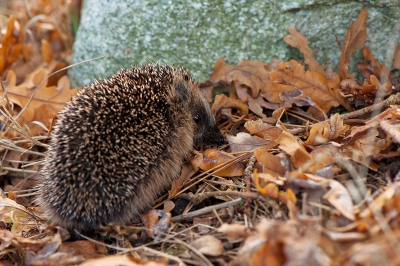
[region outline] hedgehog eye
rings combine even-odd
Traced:
[[[195,122],[195,123],[199,123],[200,121],[199,115],[194,115],[193,118]]]

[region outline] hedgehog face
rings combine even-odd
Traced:
[[[194,129],[194,144],[197,146],[203,144],[221,144],[225,141],[221,133],[216,124],[214,116],[211,111],[208,103],[202,95],[198,100],[198,102],[194,102],[194,103],[191,109],[192,113],[193,121],[195,122]]]
[[[211,111],[209,104],[191,78],[186,74],[179,75],[179,81],[175,80],[175,94],[180,105],[191,114],[193,120],[194,136],[193,140],[195,146],[213,144],[223,144],[224,139],[217,126],[214,116]]]

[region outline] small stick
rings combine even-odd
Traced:
[[[246,192],[249,193],[251,192],[251,183],[252,185],[251,178],[251,174],[253,173],[254,167],[256,160],[254,153],[253,153],[249,160],[246,168],[244,171],[244,177],[246,184]],[[250,197],[247,197],[245,205],[246,209],[245,210],[246,213],[250,214],[251,210],[251,206],[252,200]]]
[[[369,113],[378,110],[382,109],[391,105],[398,104],[400,103],[400,93],[396,93],[398,94],[391,95],[390,97],[383,101],[364,108],[359,110],[344,114],[339,116],[340,118],[345,119],[353,118],[361,116],[361,115]],[[306,128],[297,128],[289,131],[294,135],[296,134],[305,132]],[[329,120],[324,120],[327,121]]]
[[[175,216],[171,218],[171,222],[175,222],[174,223],[183,221],[187,219],[193,218],[199,216],[209,213],[213,211],[213,209],[220,209],[225,208],[231,206],[235,206],[240,204],[244,201],[243,200],[242,198],[239,198],[232,201],[223,203],[208,207],[195,211],[188,213]]]

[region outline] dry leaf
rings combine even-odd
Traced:
[[[271,123],[275,123],[276,121],[271,118],[267,117],[263,112],[263,108],[271,109],[273,110],[280,107],[283,104],[272,103],[265,100],[261,92],[261,94],[260,94],[255,98],[248,94],[248,89],[245,87],[237,87],[236,89],[236,93],[239,98],[243,101],[248,103],[248,108],[254,113],[260,117],[261,117],[263,121]]]
[[[237,121],[238,119],[234,117],[234,115],[239,116],[247,116],[249,111],[248,112],[248,107],[243,101],[236,99],[229,98],[225,95],[224,94],[220,94],[215,97],[215,99],[214,103],[211,108],[212,111],[215,115],[217,119],[222,117],[223,118],[228,119],[233,122]],[[235,114],[233,114],[233,110],[236,110]]]
[[[168,198],[170,199],[174,197],[182,188],[185,183],[188,182],[197,171],[197,170],[194,169],[193,165],[186,163],[184,164],[183,164],[181,173],[180,177],[172,182],[171,188],[168,192]],[[200,161],[198,164],[202,163],[201,162],[201,158],[200,157]],[[199,159],[200,155],[195,158]],[[191,163],[194,161],[192,159]]]
[[[34,217],[25,207],[6,197],[3,191],[0,188],[0,221],[12,224],[11,232],[15,233],[17,235],[22,235],[23,232],[29,231],[29,229],[37,227],[36,221]]]
[[[290,108],[294,105],[299,106],[297,107],[309,106],[308,112],[317,120],[323,121],[328,118],[323,110],[309,97],[305,96],[303,92],[295,87],[294,86],[294,91],[289,91],[280,93],[280,99],[284,102],[282,107],[278,108],[274,111],[272,116],[276,122],[279,120],[284,110],[288,110]]]
[[[52,53],[51,44],[46,40],[44,39],[43,38],[41,43],[42,45],[42,55],[44,59],[47,64],[50,64],[51,61],[53,56]]]
[[[0,48],[0,74],[3,74],[12,64],[20,55],[22,50],[23,35],[21,31],[19,23],[15,19],[12,15],[9,18],[6,31],[2,38]]]
[[[289,27],[287,31],[291,34],[284,36],[284,41],[291,46],[296,48],[303,54],[305,63],[309,66],[309,70],[315,71],[325,76],[325,72],[323,68],[315,58],[313,53],[310,49],[308,45],[308,41],[306,37],[299,32],[297,30],[295,27]]]
[[[351,127],[343,124],[343,119],[341,119],[338,112],[330,117],[329,121],[325,121],[314,125],[311,127],[309,136],[305,143],[307,145],[314,145],[314,146],[322,144],[335,139],[348,130]]]
[[[398,45],[397,43],[394,53],[393,67],[396,69],[400,69],[400,43]]]
[[[381,98],[388,95],[392,93],[392,85],[389,80],[382,84],[380,82],[375,75],[371,75],[366,80],[365,78],[363,84],[359,84],[356,80],[350,79],[343,80],[340,84],[340,94],[345,97],[356,107],[363,107],[371,105],[375,103],[377,97]]]
[[[354,52],[362,48],[363,45],[367,38],[366,27],[366,22],[368,15],[368,11],[364,9],[361,9],[360,13],[356,21],[351,24],[348,30],[342,47],[340,59],[338,67],[338,73],[340,77],[340,81],[349,78],[354,79],[354,77],[348,73],[348,66],[350,59]]]
[[[275,126],[271,126],[265,123],[261,120],[257,120],[255,121],[247,121],[244,125],[244,126],[250,133],[251,134],[259,137],[262,138],[267,141],[267,146],[264,148],[271,148],[276,146],[277,145],[275,141],[280,135],[282,133],[282,129],[279,128]]]
[[[365,79],[369,79],[371,75],[375,75],[379,80],[384,81],[388,81],[389,71],[384,64],[382,64],[375,59],[368,46],[365,46],[363,50],[363,54],[365,62],[359,62],[357,65],[358,68],[362,70],[362,74],[364,78]]]
[[[350,110],[351,110],[350,104],[340,94],[339,87],[335,87],[331,80],[329,83],[325,76],[315,71],[305,71],[303,66],[293,59],[288,62],[282,63],[275,69],[269,73],[270,81],[266,85],[263,95],[268,101],[278,103],[283,103],[281,96],[282,93],[295,92],[297,89],[301,91],[304,97],[308,97],[326,113],[333,107],[341,105]]]
[[[218,256],[222,255],[224,251],[224,247],[219,239],[211,235],[208,235],[200,237],[192,242],[193,247],[197,249],[200,252],[205,255],[212,256]]]
[[[209,149],[205,151],[204,150],[202,163],[198,167],[204,171],[206,171],[224,163],[232,161],[235,157],[225,152]],[[226,177],[232,177],[239,176],[243,175],[244,168],[245,168],[244,164],[240,162],[236,162],[235,164],[228,165],[223,168],[215,173],[214,174],[219,176]]]
[[[378,115],[368,120],[365,124],[365,126],[362,126],[352,129],[351,133],[343,139],[348,140],[349,144],[353,143],[355,140],[364,135],[371,129],[380,125],[381,121],[391,117],[393,113],[396,113],[398,106],[392,106],[386,110],[382,112]]]
[[[251,235],[251,229],[245,225],[241,224],[231,224],[223,223],[218,229],[218,231],[227,235],[227,237],[228,241],[232,241],[236,240],[240,238],[245,238]]]
[[[146,227],[146,231],[149,237],[154,238],[158,237],[160,233],[165,233],[169,226],[171,221],[171,213],[156,209],[152,209],[145,214],[140,216],[140,218],[145,226]]]
[[[358,155],[364,158],[370,157],[370,156],[378,154],[383,150],[389,147],[392,143],[390,137],[386,136],[382,138],[379,134],[378,130],[375,128],[371,128],[367,134],[363,135],[351,144],[346,146],[346,150],[350,151],[350,153],[353,153],[354,157]]]
[[[258,173],[257,169],[255,169],[253,174],[254,180],[254,184],[256,188],[262,195],[273,198],[278,198],[279,194],[279,190],[277,185],[275,183],[267,182],[264,181],[269,180],[277,180],[272,175],[266,174],[258,174]],[[263,177],[264,182],[263,183],[265,184],[260,184],[260,177]]]
[[[223,82],[224,84],[229,85],[233,82],[237,84],[234,86],[240,86],[244,85],[252,90],[252,95],[254,98],[258,96],[259,92],[263,89],[269,78],[267,74],[268,65],[266,63],[259,61],[243,61],[239,62],[236,66],[230,65],[226,65],[226,62],[221,58],[217,60],[214,66],[214,73],[210,77],[211,82],[215,84],[219,82]]]
[[[331,204],[344,216],[350,220],[354,221],[355,219],[354,208],[351,196],[346,188],[336,180],[328,179],[314,175],[310,174],[291,172],[291,179],[295,179],[299,178],[312,180],[312,181],[320,183],[324,188],[328,190],[323,197],[325,199]]]
[[[63,242],[60,247],[58,251],[64,253],[70,254],[74,254],[76,256],[81,256],[87,259],[95,258],[103,256],[108,252],[107,248],[103,245],[96,244],[90,241],[86,240],[77,240],[79,241],[69,242]]]
[[[399,143],[400,143],[400,124],[399,119],[397,116],[395,119],[395,116],[392,112],[393,116],[394,117],[387,117],[386,119],[382,119],[380,123],[380,127],[391,137],[394,142]],[[396,113],[400,114],[400,110],[398,108],[396,112]]]
[[[334,165],[335,161],[335,156],[339,153],[339,149],[338,145],[334,145],[330,142],[329,144],[316,147],[310,154],[314,157],[315,164],[308,169],[308,173],[314,173],[325,178],[329,178],[333,177],[336,173],[340,171],[341,169]]]
[[[37,91],[32,100],[30,100],[36,88],[48,75],[48,71],[44,68],[40,68],[28,75],[23,83],[16,85],[16,77],[13,71],[10,70],[7,75],[7,80],[3,83],[7,88],[7,93],[6,95],[9,101],[23,108],[29,103],[29,105],[17,122],[21,125],[27,125],[31,130],[31,135],[37,135],[44,130],[40,127],[29,122],[38,121],[48,127],[51,121],[65,105],[65,104],[75,92],[70,90],[70,84],[68,78],[65,76],[59,80],[57,86],[46,87],[47,83],[46,80]]]
[[[388,204],[390,204],[393,199],[396,192],[396,190],[399,194],[400,182],[397,182],[394,184],[389,185],[385,191],[384,191],[369,204],[368,208],[364,209],[360,214],[360,217],[364,218],[371,217],[376,213],[381,213],[383,208]],[[393,208],[387,208],[387,210],[396,209],[392,207]]]
[[[260,265],[321,265],[326,266],[331,265],[331,260],[322,248],[318,244],[319,239],[313,233],[307,234],[307,230],[300,230],[300,225],[295,221],[285,221],[287,222],[269,220],[263,217],[256,227],[256,235],[247,238],[243,246],[239,249],[239,253],[235,260],[231,265],[235,266]]]
[[[167,262],[154,262],[156,261],[142,262],[138,261],[137,259],[131,258],[125,255],[111,255],[106,257],[88,260],[81,264],[79,265],[82,266],[164,266],[168,265]]]
[[[228,142],[232,152],[250,151],[255,149],[259,147],[263,147],[267,146],[268,142],[264,139],[260,138],[256,136],[252,136],[249,134],[244,132],[240,132],[236,135],[238,136],[233,136],[227,135],[226,138]]]
[[[298,168],[308,164],[313,161],[313,157],[307,152],[303,145],[301,145],[293,135],[286,131],[282,131],[282,133],[276,141],[279,145],[279,148],[284,151],[288,154],[290,155],[290,160],[293,164],[295,168]]]
[[[254,154],[257,161],[257,162],[261,164],[262,173],[267,173],[275,177],[284,176],[286,169],[282,166],[281,162],[281,158],[270,153],[268,151],[266,148],[258,148],[254,150]]]
[[[213,223],[213,218],[208,217],[206,218],[195,217],[193,220],[193,225],[197,225],[196,226],[198,230],[198,233],[202,235],[207,234],[211,231],[211,227]]]

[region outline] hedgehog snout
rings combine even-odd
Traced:
[[[218,128],[216,124],[213,125],[206,129],[203,134],[202,141],[205,144],[214,144],[221,145],[223,144],[225,140],[223,136]]]

